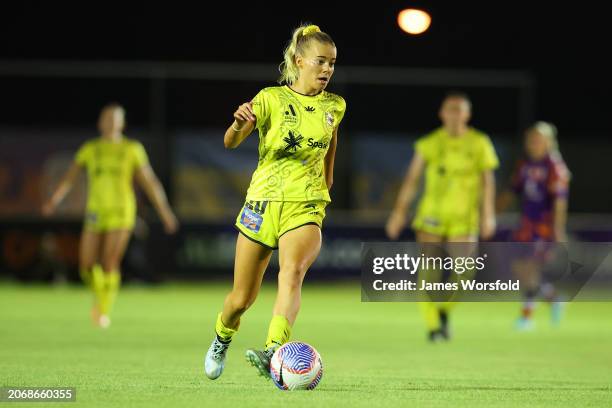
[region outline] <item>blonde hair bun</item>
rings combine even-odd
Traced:
[[[303,55],[312,40],[335,45],[331,37],[320,29],[319,26],[311,24],[304,24],[294,30],[291,38],[284,52],[284,60],[279,66],[279,70],[281,75],[278,81],[281,84],[292,84],[297,80],[299,73],[295,60],[296,55]]]

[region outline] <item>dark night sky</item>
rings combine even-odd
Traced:
[[[313,21],[334,37],[339,51],[339,64],[420,67],[520,69],[533,73],[538,81],[537,112],[539,117],[557,122],[561,128],[604,135],[612,130],[612,122],[605,119],[610,107],[608,95],[612,87],[609,78],[609,63],[603,60],[609,52],[608,14],[585,3],[559,7],[560,2],[537,6],[512,2],[490,2],[483,4],[464,2],[418,2],[382,1],[351,7],[349,3],[295,2],[266,6],[270,2],[259,1],[249,3],[227,2],[215,8],[178,2],[165,2],[161,5],[146,3],[87,2],[87,6],[68,6],[28,4],[11,13],[4,13],[0,31],[0,59],[57,59],[187,61],[239,61],[279,63],[282,49],[293,27],[302,21]],[[421,37],[411,37],[402,33],[396,26],[397,11],[409,6],[423,8],[432,14],[433,22],[429,31]]]

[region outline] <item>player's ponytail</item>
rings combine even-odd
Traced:
[[[549,144],[550,148],[548,153],[553,160],[558,161],[564,163],[559,147],[557,135],[558,134],[556,126],[549,122],[542,121],[538,121],[531,126],[527,131],[536,131],[541,134],[549,140]],[[567,177],[571,177],[571,173],[566,169],[567,173]]]
[[[557,130],[556,126],[551,123],[543,121],[538,121],[532,125],[529,129],[529,131],[536,131],[541,134],[548,139],[550,148],[549,154],[554,157],[554,156],[561,157],[561,154],[559,148],[557,136]]]
[[[335,45],[331,37],[327,34],[321,31],[318,26],[309,24],[304,24],[293,31],[292,37],[284,51],[284,60],[279,66],[279,70],[281,75],[278,81],[281,84],[292,84],[298,79],[299,71],[294,58],[298,55],[303,55],[308,46],[312,40],[316,40],[320,42]]]

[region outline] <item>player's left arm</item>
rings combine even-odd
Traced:
[[[554,237],[556,242],[567,242],[567,231],[566,233],[567,216],[568,202],[566,197],[559,196],[555,199],[554,204]]]
[[[178,223],[177,219],[169,205],[165,192],[162,185],[149,164],[146,164],[136,169],[135,174],[136,181],[143,189],[154,206],[163,223],[165,231],[170,234],[174,233],[178,228]]]
[[[482,174],[483,192],[481,206],[481,227],[480,231],[482,239],[491,239],[495,233],[496,227],[495,204],[495,189],[496,191],[494,171],[492,170],[485,170]]]
[[[567,234],[566,230],[568,206],[568,196],[570,176],[569,171],[563,162],[555,162],[551,167],[549,185],[548,187],[550,192],[554,195],[553,208],[553,226],[554,238],[556,242],[567,242]]]
[[[499,165],[499,161],[493,145],[489,137],[486,135],[480,139],[481,145],[481,153],[479,166],[481,170],[482,193],[480,207],[481,216],[480,219],[480,234],[482,239],[486,240],[490,239],[494,236],[496,229],[496,222],[495,203],[496,187],[494,171]]]
[[[338,127],[336,127],[333,132],[332,137],[330,141],[329,147],[325,157],[324,163],[325,173],[325,179],[328,190],[332,190],[331,189],[333,182],[333,177],[335,156],[337,143],[337,139]]]

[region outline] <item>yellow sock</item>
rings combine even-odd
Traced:
[[[225,342],[229,342],[234,334],[238,331],[238,326],[234,329],[225,326],[221,318],[222,314],[221,311],[218,315],[215,327],[215,331],[219,338]]]
[[[268,349],[272,347],[277,347],[282,345],[288,341],[290,337],[291,331],[291,327],[286,317],[281,315],[277,315],[272,317],[269,327],[268,334],[265,345],[265,348]]]
[[[103,302],[100,307],[101,314],[109,315],[112,310],[114,304],[118,293],[121,281],[121,276],[119,271],[111,271],[105,274],[105,289],[104,293]]]
[[[104,272],[100,266],[96,264],[92,267],[91,274],[91,287],[94,293],[96,303],[99,309],[104,297],[105,292],[106,280]]]
[[[458,302],[452,301],[449,301],[445,302],[441,302],[439,305],[439,309],[447,313],[448,313],[456,307],[457,303]]]
[[[429,331],[436,330],[440,328],[440,321],[438,308],[436,302],[419,302],[419,307],[422,314],[425,320],[426,326]]]

